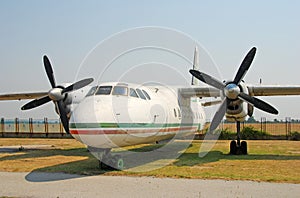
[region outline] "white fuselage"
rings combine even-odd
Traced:
[[[189,98],[185,99],[178,97],[178,90],[176,87],[156,86],[142,86],[134,84],[116,83],[106,83],[92,88],[87,95],[73,110],[70,119],[70,132],[74,138],[91,147],[100,148],[111,148],[148,143],[189,135],[203,128],[205,123],[205,115],[199,98]]]

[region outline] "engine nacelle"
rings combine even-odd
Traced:
[[[72,109],[71,110],[72,102],[72,98],[71,94],[66,94],[64,100],[63,98],[64,109],[67,114],[68,118],[70,118],[70,114]],[[57,104],[55,102],[55,110],[58,115],[59,113],[59,112]]]
[[[231,122],[235,122],[237,121],[244,122],[248,114],[248,104],[239,99],[237,99],[237,100],[229,102],[228,107],[226,111],[226,119]]]
[[[248,116],[251,117],[253,116],[254,111],[254,107],[250,104],[248,104]]]
[[[234,100],[232,100],[228,99],[228,101],[226,113],[226,119],[231,122],[235,122],[238,121],[242,122],[245,121],[247,116],[249,115],[249,116],[253,114],[253,106],[249,104],[238,98]],[[240,92],[242,92],[246,94],[248,94],[248,89],[244,82],[241,82],[239,86],[240,90]]]
[[[70,114],[84,98],[89,90],[91,86],[86,86],[78,90],[68,93],[67,92],[64,96],[63,102],[64,104],[64,108],[68,116],[68,118],[70,118]],[[58,108],[56,104],[55,106],[55,110],[58,115],[59,113]],[[68,85],[67,83],[66,86]]]

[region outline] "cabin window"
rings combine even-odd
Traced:
[[[115,86],[113,89],[112,95],[120,95],[127,96],[128,94],[128,88],[127,87],[119,86]]]
[[[97,95],[110,95],[111,94],[112,86],[100,86],[97,91],[96,94]]]
[[[146,100],[146,98],[142,91],[140,89],[136,89],[137,93],[138,93],[139,97],[145,100]]]
[[[178,111],[178,117],[181,117],[181,113],[179,108],[177,109]]]
[[[151,99],[148,93],[144,90],[142,90],[142,91],[148,100],[152,100]]]
[[[131,97],[135,97],[138,98],[138,96],[135,90],[136,89],[130,88],[130,95]]]
[[[94,95],[98,87],[99,86],[96,86],[92,87],[89,91],[86,96],[89,96]]]
[[[176,109],[174,107],[174,116],[177,117]]]

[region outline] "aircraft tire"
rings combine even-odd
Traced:
[[[102,170],[106,170],[110,167],[104,163],[105,162],[99,161],[99,168]]]
[[[120,155],[116,155],[113,157],[114,163],[114,168],[118,170],[122,170],[124,167],[124,163],[123,159]]]
[[[232,140],[230,144],[230,154],[232,155],[236,155],[237,153],[237,145],[236,141]]]
[[[247,142],[246,141],[242,141],[241,144],[241,151],[243,155],[247,155],[248,154],[247,151]]]

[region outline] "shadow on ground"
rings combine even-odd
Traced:
[[[300,160],[300,156],[282,155],[262,154],[258,155],[254,154],[242,155],[235,155],[225,154],[219,151],[209,151],[205,157],[200,158],[198,153],[185,153],[182,155],[180,157],[174,164],[174,165],[179,166],[191,166],[204,164],[208,163],[215,162],[222,160]]]
[[[135,167],[146,167],[146,169],[140,169],[144,171],[151,166],[155,169],[171,164],[173,166],[189,166],[202,165],[207,163],[216,162],[223,159],[230,160],[300,160],[300,156],[286,155],[277,155],[265,154],[257,155],[253,154],[247,155],[231,155],[225,154],[219,151],[210,151],[205,157],[200,158],[198,153],[189,152],[189,148],[184,154],[183,151],[191,146],[183,143],[174,143],[167,146],[150,145],[138,148],[131,149],[124,151],[115,152],[112,154],[121,154],[123,157],[125,165],[125,170],[132,170],[135,172]],[[95,175],[99,175],[111,172],[119,172],[115,170],[100,170],[98,160],[84,148],[78,148],[74,149],[65,149],[39,150],[22,152],[22,154],[5,156],[0,158],[0,162],[14,160],[22,160],[22,166],[26,166],[26,163],[30,163],[30,160],[26,161],[26,159],[44,157],[54,157],[54,161],[56,156],[85,157],[85,160],[79,160],[36,169],[26,176],[26,180],[32,182],[39,182],[54,181],[78,178]]]
[[[30,182],[42,182],[57,181],[73,179],[86,177],[87,176],[75,174],[59,173],[50,173],[34,171],[26,175],[25,179]]]

